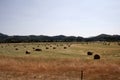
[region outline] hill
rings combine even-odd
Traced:
[[[5,34],[0,33],[0,42],[3,43],[11,43],[26,42],[79,42],[83,41],[87,42],[92,41],[120,41],[120,35],[115,35],[101,34],[97,36],[86,38],[82,37],[78,36],[80,37],[70,36],[59,35],[57,36],[49,36],[41,35],[37,36],[35,35],[21,36],[18,35],[14,36],[9,36]]]

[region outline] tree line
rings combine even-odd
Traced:
[[[120,41],[120,35],[112,35],[102,34],[97,36],[86,38],[78,36],[79,37],[71,36],[66,36],[62,35],[54,36],[48,36],[42,35],[38,36],[34,35],[24,36],[14,35],[16,36],[10,36],[0,33],[0,43],[14,43],[29,42],[85,42],[100,41],[108,41],[109,42]]]

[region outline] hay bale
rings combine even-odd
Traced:
[[[35,49],[35,51],[42,51],[42,49],[37,49],[39,48]]]
[[[63,44],[60,44],[60,46],[63,46]]]
[[[27,49],[26,54],[30,54],[30,50],[29,52]]]
[[[96,54],[94,55],[94,59],[100,59],[100,55]]]
[[[67,49],[67,47],[64,47],[64,49]]]
[[[68,47],[71,47],[71,45],[68,45]]]
[[[120,43],[117,44],[120,46]]]
[[[13,47],[17,47],[15,44]]]
[[[25,48],[26,48],[26,46],[22,46]]]
[[[39,47],[39,46],[40,45],[36,46]]]
[[[3,46],[0,47],[3,48]]]
[[[91,51],[87,52],[87,55],[93,55],[93,52],[89,52]]]
[[[15,48],[15,50],[18,50],[18,48]]]
[[[49,49],[49,47],[46,47],[46,49]]]
[[[35,49],[34,46],[33,49]]]
[[[53,47],[53,49],[56,49],[56,47]]]

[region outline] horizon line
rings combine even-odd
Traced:
[[[103,33],[95,35],[89,36],[85,36],[77,35],[79,36],[71,35],[66,35],[62,34],[52,35],[40,34],[23,34],[25,35],[20,34],[16,34],[10,35],[5,33],[1,33],[0,31],[0,33],[8,36],[33,36],[31,35],[36,36],[48,36],[52,37],[57,36],[62,36],[71,37],[69,36],[78,37],[82,37],[86,38],[93,37],[101,35],[105,34],[103,35],[112,35],[110,36],[116,35],[120,35],[120,34],[109,34]]]

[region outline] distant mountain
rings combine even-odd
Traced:
[[[0,33],[0,42],[4,42],[6,39],[6,38],[10,37],[8,35]]]
[[[0,33],[0,37],[4,36],[8,36],[8,35]]]
[[[93,41],[120,41],[120,35],[115,35],[101,34],[97,36],[86,38],[81,37],[79,36],[80,37],[70,36],[59,35],[57,36],[48,36],[42,35],[38,36],[34,35],[24,36],[16,36],[18,35],[14,36],[9,36],[5,34],[0,33],[0,42],[3,43],[8,42],[12,43],[21,42],[77,42],[86,41],[84,42]]]
[[[101,34],[95,37],[108,37],[112,35],[105,34]]]
[[[112,35],[104,34],[100,34],[100,35],[88,38],[86,38],[86,41],[120,41],[120,35]]]

